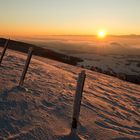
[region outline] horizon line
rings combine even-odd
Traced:
[[[11,38],[14,37],[20,37],[27,38],[25,37],[31,38],[36,37],[40,37],[55,36],[91,36],[89,37],[93,36],[94,37],[98,35],[92,34],[94,35],[90,34],[89,35],[87,34],[88,35],[80,34],[82,35],[78,34],[73,35],[75,34],[49,34],[47,35],[12,35]],[[107,37],[124,37],[122,36],[130,37],[134,37],[132,36],[136,37],[140,37],[140,34],[116,34],[118,35],[112,34],[108,34]],[[3,38],[8,37],[9,39],[10,35],[0,35],[0,38]]]

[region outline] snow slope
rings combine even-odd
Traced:
[[[0,139],[17,140],[66,140],[70,139],[105,140],[136,140],[140,139],[140,86],[122,81],[116,78],[105,75],[87,70],[86,69],[87,76],[85,84],[81,109],[80,123],[78,130],[78,134],[75,138],[69,136],[71,124],[72,112],[76,85],[77,75],[83,69],[51,60],[38,57],[33,58],[25,80],[24,88],[17,87],[19,81],[26,57],[25,54],[20,54],[16,52],[9,50],[4,58],[3,64],[0,68]]]
[[[26,37],[23,41],[32,43],[42,47],[45,48],[52,50],[59,53],[72,56],[77,57],[83,60],[77,64],[85,68],[92,69],[96,67],[102,70],[103,73],[115,73],[116,77],[118,75],[124,75],[128,78],[125,79],[129,79],[128,81],[134,82],[138,81],[136,80],[137,78],[135,77],[140,77],[140,36],[109,36],[103,40],[98,39],[96,36],[45,36],[47,37],[28,39]]]

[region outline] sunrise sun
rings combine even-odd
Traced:
[[[105,38],[107,34],[105,31],[99,31],[97,35],[99,38]]]

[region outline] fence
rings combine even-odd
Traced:
[[[33,48],[29,48],[28,53],[28,54],[25,64],[22,74],[21,78],[20,79],[19,85],[20,87],[23,86],[24,80],[29,66],[33,53]],[[10,39],[9,39],[7,40],[6,40],[2,53],[0,59],[0,66],[1,66],[3,59],[8,47],[8,45],[10,41]]]
[[[86,75],[85,71],[83,69],[83,72],[82,70],[80,74],[79,72],[78,81],[77,79],[77,84],[75,96],[73,108],[72,123],[71,130],[72,134],[74,132],[76,132],[79,120],[80,112],[81,103],[82,99],[82,95],[85,81]],[[29,66],[33,53],[33,48],[29,48],[27,57],[22,73],[19,84],[19,87],[22,87],[23,86],[25,77],[28,70]],[[4,47],[4,49],[3,49],[0,61],[0,65],[1,64],[6,51],[8,47],[8,42],[9,44],[10,39],[8,39],[5,44]]]

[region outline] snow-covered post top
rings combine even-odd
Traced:
[[[8,44],[10,40],[11,39],[7,39],[5,43],[4,48],[1,55],[0,61],[0,65],[1,65],[3,58],[5,54],[6,50],[8,46]]]
[[[28,56],[25,64],[24,69],[22,73],[22,74],[19,84],[20,87],[23,86],[24,80],[29,66],[32,56],[33,52],[33,48],[31,48],[33,47],[29,48],[28,52]]]
[[[79,77],[78,78],[76,92],[74,102],[73,113],[72,128],[71,129],[72,131],[77,129],[77,124],[79,120],[80,110],[81,103],[83,90],[84,86],[84,84],[86,76],[84,69],[83,72],[82,70],[80,74],[79,72]]]

